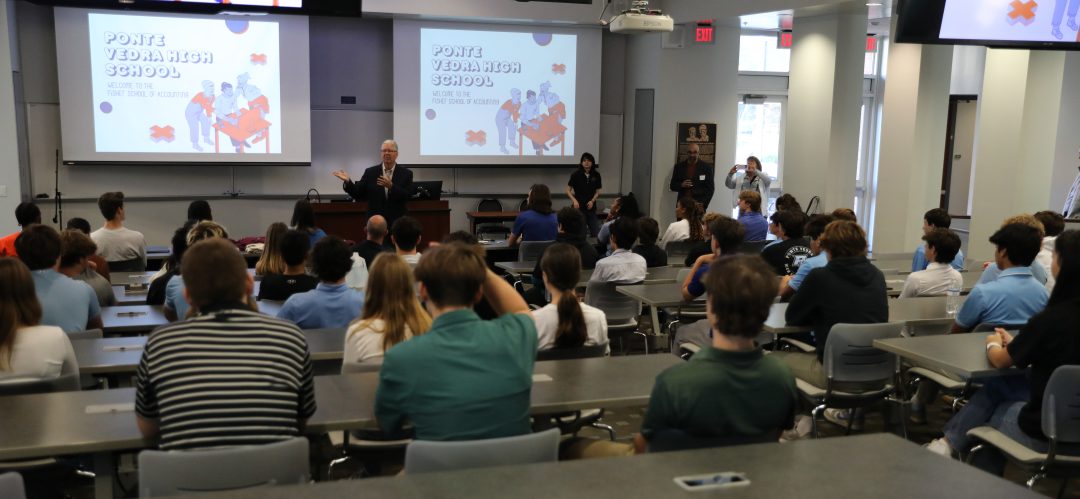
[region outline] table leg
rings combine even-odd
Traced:
[[[97,453],[93,455],[93,459],[95,478],[95,499],[113,499],[117,497],[113,488],[115,468],[115,459],[111,452],[106,451]]]
[[[654,336],[659,336],[662,332],[661,327],[658,316],[658,306],[650,306],[650,311],[652,323],[653,333]]]

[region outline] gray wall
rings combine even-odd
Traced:
[[[292,202],[314,186],[324,195],[341,195],[340,185],[329,172],[344,167],[358,176],[362,168],[377,163],[379,142],[393,134],[392,22],[388,19],[310,18],[312,167],[235,167],[235,188],[244,195],[236,200],[221,196],[234,187],[229,167],[121,166],[61,166],[60,179],[65,219],[78,216],[100,224],[95,201],[100,192],[122,189],[129,198],[128,225],[145,233],[151,244],[167,244],[174,228],[184,219],[186,203],[194,197],[209,198],[216,214],[234,236],[262,234],[269,222],[289,220]],[[19,1],[17,7],[18,49],[24,63],[19,77],[26,89],[23,105],[27,113],[28,175],[32,193],[52,193],[54,155],[60,144],[59,115],[55,40],[51,9]],[[414,170],[416,180],[443,180],[445,191],[451,191],[451,230],[468,228],[464,212],[473,209],[481,197],[498,197],[508,206],[516,206],[531,183],[548,183],[556,193],[561,192],[571,170],[562,167],[498,169],[462,168],[427,168]],[[600,151],[593,151],[600,163],[608,193],[616,193],[622,180],[622,121],[625,63],[625,37],[604,33],[603,49]],[[340,96],[356,96],[356,105],[340,105]],[[51,200],[42,204],[45,219],[52,218]],[[558,206],[568,203],[564,195],[555,197]]]

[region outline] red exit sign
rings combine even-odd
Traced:
[[[695,42],[702,44],[711,44],[715,42],[714,33],[714,28],[711,20],[705,20],[696,22],[695,35]]]

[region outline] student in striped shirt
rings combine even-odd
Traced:
[[[301,435],[305,421],[316,411],[311,358],[306,340],[300,329],[292,323],[260,314],[243,303],[254,287],[244,261],[229,240],[213,238],[196,243],[185,252],[181,267],[185,285],[184,298],[197,313],[194,317],[156,330],[147,341],[136,376],[136,410],[138,427],[146,438],[159,438],[163,450],[205,449],[270,443]]]

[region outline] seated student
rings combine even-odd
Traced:
[[[999,429],[1016,441],[1044,453],[1048,444],[1041,430],[1041,405],[1046,385],[1055,368],[1068,364],[1080,364],[1080,346],[1075,335],[1080,301],[1080,231],[1068,231],[1061,235],[1056,242],[1050,268],[1058,282],[1044,309],[1040,307],[1026,320],[1015,337],[1000,327],[986,338],[986,356],[995,368],[1030,367],[1028,376],[1008,376],[989,378],[970,400],[945,426],[944,437],[927,444],[930,450],[943,455],[951,455],[955,451],[967,451],[973,442],[967,435],[968,430],[987,424]],[[973,464],[1000,476],[1005,460],[996,450],[976,455]],[[1032,239],[1033,228],[1018,224],[998,230],[1019,232],[1009,227],[1024,228],[1024,240]],[[1008,268],[997,281],[975,288],[1000,284],[1007,279]],[[1017,292],[1019,300],[1036,294],[1032,291]],[[1031,289],[1033,278],[1016,279]],[[1025,250],[1015,250],[1027,254],[1030,241],[1024,241]]]
[[[196,222],[205,221],[213,221],[212,211],[209,203],[205,200],[195,200],[190,203],[187,210],[187,220]]]
[[[552,202],[549,188],[543,184],[534,184],[529,191],[526,208],[516,218],[507,244],[513,246],[522,241],[551,241],[555,239],[557,234],[557,218],[552,208]]]
[[[61,240],[59,234],[51,227],[44,225],[32,225],[23,231],[16,241],[16,250],[20,259],[31,271],[38,300],[42,308],[41,324],[60,327],[66,333],[102,328],[101,310],[96,293],[87,283],[74,280],[56,271],[61,254]]]
[[[1044,226],[1044,236],[1042,242],[1042,247],[1035,261],[1045,269],[1050,269],[1052,262],[1052,256],[1054,249],[1054,243],[1057,237],[1064,231],[1065,223],[1064,217],[1059,213],[1051,211],[1041,211],[1034,214],[1034,217]],[[1051,275],[1047,276],[1046,285],[1048,292],[1052,292],[1055,282],[1055,278]]]
[[[777,242],[766,247],[762,251],[761,255],[773,268],[777,275],[786,276],[795,274],[801,264],[813,254],[808,242],[803,236],[804,228],[808,217],[800,211],[781,210],[773,213],[771,217],[770,231],[777,237]]]
[[[347,244],[341,239],[335,236],[328,236],[317,243],[312,251],[313,270],[320,282],[313,290],[292,295],[285,302],[278,314],[279,318],[293,321],[303,329],[332,328],[344,328],[355,318],[360,315],[364,302],[364,293],[348,287],[345,283],[345,276],[352,269],[351,251]]]
[[[741,191],[737,202],[739,211],[738,222],[744,226],[745,234],[744,233],[745,241],[762,241],[766,240],[768,229],[768,223],[761,212],[761,195],[755,191]]]
[[[0,258],[0,282],[4,283],[0,288],[0,341],[0,383],[23,379],[54,378],[60,376],[79,373],[79,369],[71,342],[63,330],[55,326],[41,325],[42,307],[37,298],[31,273],[24,264],[13,258]]]
[[[80,231],[69,229],[64,231],[60,234],[61,242],[61,257],[58,271],[71,279],[87,283],[94,291],[100,306],[112,306],[116,304],[116,300],[112,286],[107,280],[90,267],[88,257],[96,253],[96,246],[91,239]]]
[[[287,265],[284,260],[281,253],[281,240],[284,235],[289,229],[283,222],[274,222],[267,229],[264,241],[264,247],[263,251],[255,265],[255,275],[259,276],[263,276],[271,274],[282,274],[286,271]],[[309,237],[307,248],[310,248],[312,243]]]
[[[786,276],[781,279],[779,296],[783,299],[787,299],[798,290],[808,274],[814,269],[825,266],[828,262],[826,254],[822,250],[819,239],[826,226],[835,219],[830,215],[817,214],[810,216],[804,228],[804,234],[809,240],[809,246],[812,256],[804,260],[794,275]]]
[[[606,316],[603,311],[580,302],[575,291],[581,272],[581,261],[580,254],[574,247],[564,243],[556,243],[546,248],[541,260],[542,274],[545,287],[551,294],[551,303],[533,312],[538,338],[538,349],[569,348],[608,344]]]
[[[709,233],[709,228],[714,221],[726,215],[715,212],[707,212],[702,218],[705,231],[705,239],[691,246],[684,261],[684,266],[688,267],[692,267],[699,257],[707,255],[714,253],[711,246],[711,237]]]
[[[316,277],[307,275],[305,264],[307,259],[310,239],[300,231],[289,230],[279,238],[277,251],[286,266],[281,274],[268,274],[264,276],[260,284],[258,300],[285,300],[294,294],[310,291],[318,285],[319,281]]]
[[[529,414],[533,367],[537,348],[537,332],[527,304],[510,285],[487,268],[481,248],[456,242],[441,245],[425,253],[415,271],[420,297],[434,320],[428,333],[399,344],[385,353],[375,400],[375,415],[381,429],[391,436],[399,435],[406,420],[413,422],[417,439],[443,441],[483,439],[520,435],[530,432]],[[471,308],[482,296],[486,298],[501,317],[488,321],[481,320]]]
[[[253,281],[247,272],[245,261],[233,244],[223,238],[211,238],[192,245],[185,253],[181,265],[185,299],[198,314],[193,319],[159,328],[147,340],[136,375],[135,409],[139,430],[146,439],[158,438],[162,450],[185,450],[266,444],[299,436],[305,423],[316,411],[312,364],[305,336],[295,325],[253,311],[244,303],[253,290]],[[199,369],[185,369],[195,364]]]
[[[684,300],[689,301],[696,299],[706,292],[705,277],[712,263],[720,257],[735,255],[739,246],[744,240],[744,226],[736,221],[728,217],[722,216],[711,223],[709,228],[711,236],[710,242],[713,253],[699,257],[693,265],[686,279],[682,284],[682,295]]]
[[[290,224],[293,229],[298,230],[308,235],[310,239],[310,246],[313,247],[320,240],[326,236],[325,231],[315,225],[314,211],[309,201],[302,199],[295,203],[293,212]]]
[[[923,224],[923,229],[924,235],[936,228],[950,229],[951,221],[951,217],[946,210],[939,208],[935,208],[927,211],[924,215]],[[913,259],[911,271],[914,272],[925,270],[931,261],[925,253],[925,245],[921,245],[916,248]],[[958,251],[951,263],[952,267],[959,271],[964,270],[964,257],[962,251]]]
[[[1030,226],[1036,229],[1039,233],[1040,241],[1045,235],[1045,229],[1041,222],[1032,215],[1028,214],[1015,215],[1004,220],[1001,227],[1003,227],[1009,224],[1018,223]],[[977,284],[982,284],[993,281],[998,278],[1002,271],[995,261],[991,261],[985,267]],[[1041,284],[1045,285],[1049,278],[1049,270],[1037,261],[1033,260],[1029,267],[1034,278]]]
[[[879,323],[888,321],[888,308],[885,279],[882,273],[866,259],[867,249],[866,236],[861,227],[850,221],[835,221],[828,224],[818,241],[827,256],[828,265],[811,271],[791,300],[786,311],[786,323],[793,325],[808,325],[813,327],[813,339],[816,349],[816,353],[788,352],[773,352],[791,368],[796,377],[823,389],[827,384],[822,362],[829,332],[836,323]]]
[[[142,233],[127,228],[123,225],[126,218],[126,210],[124,206],[124,194],[120,192],[106,192],[99,197],[98,204],[99,210],[106,221],[103,227],[91,233],[90,236],[98,247],[98,252],[108,263],[126,262],[136,260],[140,261],[138,268],[146,268],[146,242]]]
[[[647,274],[647,266],[643,257],[629,251],[637,237],[637,220],[626,217],[620,217],[611,227],[610,247],[612,251],[610,255],[597,261],[595,268],[590,278],[590,282],[609,282],[619,284],[626,284],[643,282]]]
[[[555,241],[568,244],[578,249],[580,257],[580,269],[594,269],[598,257],[596,248],[587,241],[586,234],[587,227],[585,219],[580,210],[568,206],[559,210],[557,214],[559,224],[558,231]],[[538,259],[532,274],[532,282],[534,286],[525,292],[525,298],[528,303],[541,306],[550,302],[544,294],[546,287],[543,280],[540,260]]]
[[[0,257],[17,257],[15,242],[22,231],[32,225],[41,223],[41,215],[40,210],[37,205],[31,202],[22,202],[16,207],[15,214],[17,222],[22,230],[0,238]]]
[[[855,213],[852,209],[848,208],[836,208],[831,214],[832,218],[836,220],[840,220],[849,221],[854,223],[858,223],[857,218]]]
[[[996,246],[995,263],[1001,270],[999,276],[994,280],[976,285],[960,308],[951,332],[969,332],[982,323],[999,325],[1022,324],[1045,307],[1048,296],[1046,289],[1033,275],[1030,267],[1041,246],[1041,233],[1039,229],[1022,223],[1012,223],[1004,226],[992,235],[989,241]]]
[[[638,243],[632,248],[632,252],[642,256],[646,261],[647,268],[664,267],[669,266],[668,256],[665,250],[656,244],[659,233],[659,226],[657,221],[649,217],[642,217],[637,220],[638,230]]]
[[[601,227],[597,237],[598,241],[598,252],[607,254],[610,241],[611,227],[616,220],[620,218],[625,217],[635,220],[645,215],[640,210],[636,197],[632,193],[628,193],[617,198],[613,203],[608,213],[606,220]]]
[[[644,452],[649,441],[666,430],[678,430],[692,438],[755,437],[778,438],[782,430],[793,426],[797,395],[792,371],[773,355],[767,355],[753,342],[769,314],[776,292],[775,276],[767,264],[756,256],[744,255],[717,259],[710,267],[705,279],[707,320],[712,326],[712,344],[701,349],[687,362],[667,369],[656,378],[640,434],[635,436],[636,452]]]
[[[403,258],[409,264],[415,266],[419,261],[421,256],[417,249],[422,237],[422,225],[415,219],[408,216],[403,216],[396,220],[393,225],[391,231],[391,239],[396,249],[397,254]]]
[[[370,268],[373,264],[376,257],[381,253],[389,251],[393,252],[395,248],[387,239],[388,231],[387,220],[381,215],[373,215],[366,221],[366,238],[363,242],[357,243],[352,250],[365,260],[366,265]]]
[[[789,193],[784,193],[775,200],[775,209],[778,211],[782,211],[786,210],[802,212],[803,210],[800,204],[794,196]]]
[[[171,252],[164,262],[162,268],[151,277],[146,299],[147,305],[164,305],[166,298],[167,285],[173,277],[180,275],[180,264],[183,254],[187,247],[187,234],[196,223],[189,220],[182,226],[174,231],[171,241]]]
[[[703,241],[705,231],[702,218],[704,214],[700,203],[688,196],[678,199],[675,211],[676,221],[671,223],[660,240],[659,246],[666,249],[668,243],[682,241]]]
[[[440,243],[447,244],[454,242],[459,242],[476,249],[484,253],[486,249],[480,244],[476,235],[468,231],[461,230],[452,232],[446,236]],[[499,314],[496,313],[486,298],[482,297],[472,308],[482,320],[490,320],[498,318]],[[542,296],[544,294],[539,292],[540,297],[536,299],[536,294],[530,295],[535,299],[534,303],[539,307],[548,302],[547,298]],[[528,299],[532,290],[528,290],[526,293]]]
[[[166,285],[165,298],[163,313],[167,319],[171,322],[188,318],[189,304],[184,295],[183,269],[181,265],[179,274],[172,276]],[[228,233],[224,227],[212,221],[203,221],[194,225],[187,234],[186,239],[188,248],[200,241],[215,238],[228,239]]]
[[[928,296],[943,296],[951,289],[960,290],[964,284],[960,272],[950,265],[956,254],[960,250],[961,242],[958,236],[949,229],[934,228],[924,234],[924,254],[931,262],[925,270],[913,272],[907,278],[899,296],[901,298]]]
[[[96,254],[88,256],[89,266],[107,281],[111,281],[108,265],[105,259]],[[77,230],[87,236],[91,234],[91,227],[88,221],[82,218],[76,217],[68,220],[65,226],[65,229]]]
[[[346,366],[363,363],[381,363],[386,351],[398,344],[425,333],[430,329],[432,320],[417,299],[412,269],[402,258],[391,253],[378,254],[369,270],[366,288],[366,298],[361,315],[349,324],[345,340],[343,372],[346,372]]]

